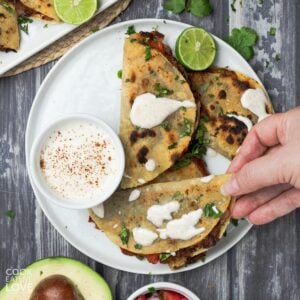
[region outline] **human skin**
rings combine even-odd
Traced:
[[[247,217],[250,222],[257,225],[268,223],[279,217],[286,215],[300,206],[300,107],[285,113],[281,113],[270,116],[260,122],[254,126],[247,136],[237,155],[232,162],[227,172],[234,174],[230,181],[225,184],[222,188],[224,193],[239,197],[233,210],[233,217],[238,218]]]

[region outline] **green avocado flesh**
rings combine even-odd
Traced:
[[[0,291],[0,300],[56,300],[113,300],[110,289],[102,277],[88,266],[76,260],[63,257],[55,257],[40,260],[35,262],[28,266],[5,286]]]

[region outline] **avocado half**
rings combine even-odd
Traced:
[[[109,287],[102,277],[92,269],[79,261],[64,257],[54,257],[36,261],[28,266],[0,290],[0,300],[20,300],[41,299],[45,297],[36,298],[36,292],[40,293],[41,288],[51,281],[53,285],[53,280],[50,278],[58,279],[57,286],[68,286],[70,282],[74,289],[76,294],[74,299],[95,300],[112,300],[112,295]],[[64,283],[59,279],[65,278]],[[81,295],[78,299],[76,295]],[[57,299],[61,299],[59,296]]]

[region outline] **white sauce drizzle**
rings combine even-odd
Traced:
[[[217,152],[213,149],[209,147],[207,149],[206,155],[210,157],[214,157],[217,156]]]
[[[266,113],[266,105],[268,102],[267,98],[263,90],[261,89],[247,89],[243,94],[241,98],[241,103],[243,107],[249,110],[253,113],[258,117],[258,122],[259,122],[270,115]]]
[[[100,204],[92,208],[92,211],[100,218],[104,218],[104,207],[103,203]]]
[[[250,131],[253,126],[252,121],[248,118],[243,116],[232,114],[227,114],[228,117],[232,117],[240,121],[245,124],[245,125],[247,128],[248,132],[250,132]]]
[[[154,95],[150,93],[146,93],[136,97],[134,102],[130,114],[130,118],[133,125],[143,128],[149,129],[159,125],[170,115],[182,107],[190,108],[194,108],[197,106],[193,102],[188,100],[184,101],[179,101],[167,98],[158,98]]]
[[[207,183],[211,181],[215,176],[216,175],[210,175],[208,176],[207,176],[200,178],[200,181],[204,183]]]
[[[142,178],[140,178],[136,181],[138,181],[138,183],[143,184],[147,182]]]
[[[164,220],[169,220],[173,219],[171,214],[178,211],[180,207],[180,205],[178,201],[171,201],[171,202],[161,205],[153,205],[148,209],[147,214],[147,219],[155,225],[155,226],[160,227],[163,223]]]
[[[150,246],[158,237],[158,235],[154,232],[145,228],[138,227],[134,227],[132,231],[133,233],[133,237],[136,243],[137,243],[143,246]]]
[[[137,200],[140,196],[141,193],[139,189],[135,189],[133,190],[132,190],[129,196],[128,201],[131,202]]]
[[[118,226],[118,224],[114,224],[113,227],[115,230]]]
[[[200,234],[205,231],[205,227],[196,228],[195,226],[199,221],[202,215],[202,209],[198,209],[187,214],[184,214],[180,219],[176,219],[168,222],[165,229],[157,229],[160,233],[160,238],[163,239],[169,238],[173,239],[188,240],[199,234]]]
[[[148,159],[148,160],[145,165],[146,170],[150,172],[153,172],[154,171],[156,167],[156,163],[154,159]]]
[[[123,177],[131,179],[129,178],[132,178],[132,176],[127,175],[129,174],[124,173]]]

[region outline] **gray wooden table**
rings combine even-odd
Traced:
[[[11,78],[0,79],[0,229],[0,286],[5,284],[5,273],[8,268],[20,268],[37,259],[50,256],[64,255],[76,258],[90,265],[105,277],[112,289],[115,299],[124,299],[136,289],[147,283],[165,280],[179,283],[189,288],[203,299],[300,299],[300,212],[295,212],[271,224],[255,228],[237,245],[223,256],[201,268],[188,272],[166,276],[145,276],[132,274],[115,270],[95,262],[82,254],[70,245],[59,235],[46,218],[37,204],[26,173],[24,143],[27,118],[33,99],[41,83],[55,62]],[[250,62],[264,83],[270,94],[277,112],[288,110],[300,104],[300,85],[296,83],[296,78],[300,78],[300,0],[243,0],[241,8],[240,1],[236,1],[236,13],[230,8],[231,0],[210,0],[214,7],[214,14],[202,20],[185,13],[180,16],[171,15],[162,9],[162,0],[133,0],[131,6],[115,22],[131,19],[152,17],[178,20],[205,28],[220,37],[225,37],[233,27],[252,26],[260,36],[255,58]],[[4,216],[4,212],[10,208],[16,212],[15,220]],[[276,27],[276,36],[267,34],[271,27]]]

